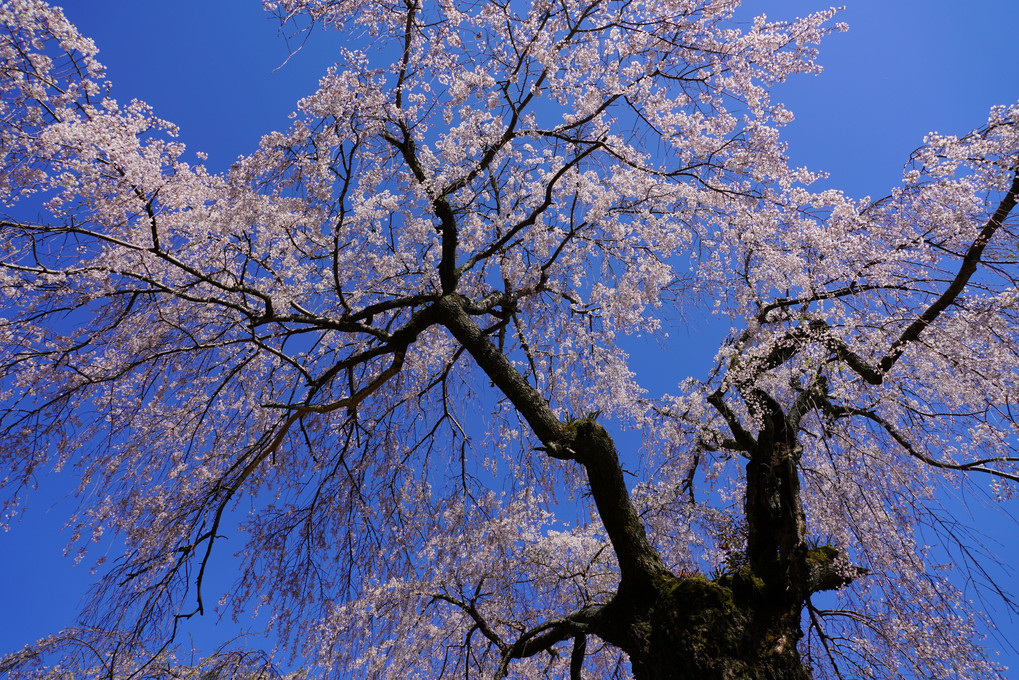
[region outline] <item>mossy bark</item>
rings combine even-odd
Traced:
[[[800,659],[796,645],[801,633],[798,623],[791,626],[785,612],[778,613],[761,606],[768,598],[759,579],[744,573],[725,575],[714,581],[698,576],[683,578],[663,573],[646,592],[634,592],[623,588],[602,612],[594,631],[600,636],[628,653],[636,680],[809,680],[810,675]]]

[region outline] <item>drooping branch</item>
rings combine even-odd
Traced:
[[[164,261],[172,271],[192,277],[195,283],[205,284],[230,296],[253,297],[261,301],[265,310],[256,310],[226,297],[190,294],[184,286],[175,288],[142,270],[110,267],[101,269],[109,275],[115,275],[140,281],[152,287],[154,292],[167,294],[180,299],[203,304],[212,304],[233,310],[253,320],[263,320],[274,316],[271,297],[264,292],[241,283],[233,284],[225,282],[181,260],[165,250],[150,248],[129,242],[112,235],[73,225],[52,226],[5,220],[1,220],[0,230],[21,230],[33,240],[59,235],[79,236],[116,249],[124,253],[148,253]],[[29,268],[13,262],[0,262],[0,267],[10,270],[42,274],[54,274],[58,271],[43,267]],[[68,270],[60,270],[61,274],[86,273],[87,268]]]
[[[960,296],[975,272],[986,247],[1015,207],[1019,193],[1019,168],[1014,175],[1012,184],[996,210],[983,227],[964,255],[958,272],[944,292],[916,319],[912,322],[892,344],[888,352],[879,362],[880,374],[887,374],[903,354],[907,346],[918,338],[922,332],[942,314]]]
[[[585,607],[562,618],[549,620],[520,633],[516,640],[511,642],[503,639],[478,607],[477,597],[464,600],[441,593],[431,595],[432,600],[448,603],[463,611],[473,622],[472,631],[478,631],[499,651],[500,661],[493,678],[497,680],[507,677],[512,661],[531,657],[551,650],[557,645],[572,638],[574,642],[571,658],[571,678],[578,678],[586,650],[586,637],[602,615],[603,606],[595,605]]]
[[[980,459],[962,463],[952,463],[935,459],[925,454],[920,450],[888,420],[872,410],[858,408],[830,405],[826,411],[835,417],[856,416],[861,416],[879,425],[906,453],[928,465],[941,469],[963,472],[979,472],[1015,482],[1019,482],[1019,475],[1005,472],[986,466],[991,463],[1019,463],[1019,457],[1000,457]]]
[[[863,292],[896,290],[901,291],[909,290],[908,286],[885,284],[859,284],[852,281],[850,284],[834,289],[825,290],[795,297],[783,297],[763,306],[757,313],[756,318],[759,323],[766,323],[770,313],[776,310],[805,306],[815,302],[856,296]]]
[[[503,641],[496,631],[491,626],[486,619],[482,616],[477,607],[477,601],[475,597],[466,602],[442,593],[432,595],[432,600],[445,602],[453,605],[465,612],[471,618],[474,623],[474,629],[478,630],[487,639],[500,650],[505,659],[508,653],[509,645]]]
[[[958,299],[965,289],[980,263],[984,250],[1015,207],[1019,193],[1019,169],[1014,174],[1011,186],[964,255],[958,271],[942,294],[917,317],[906,328],[891,344],[887,353],[873,365],[851,349],[844,340],[827,335],[823,340],[835,358],[845,363],[867,383],[873,385],[882,385],[885,376],[899,360],[908,346],[950,306]],[[855,295],[871,290],[907,290],[907,286],[891,285],[851,285],[837,289],[794,298],[783,298],[763,307],[756,316],[763,323],[771,311],[792,306]],[[828,327],[824,320],[814,319],[808,328],[789,331],[764,361],[761,370],[768,370],[781,364],[797,351],[797,342],[808,338],[808,331],[822,331]]]
[[[499,252],[525,229],[534,225],[544,212],[554,204],[554,192],[562,178],[572,169],[578,166],[583,159],[605,145],[601,142],[596,142],[591,144],[574,158],[562,165],[550,178],[546,184],[542,202],[533,208],[524,219],[515,224],[493,243],[469,258],[459,269],[458,273],[468,271],[479,262]]]

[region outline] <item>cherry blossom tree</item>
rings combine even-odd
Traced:
[[[815,72],[815,45],[836,25],[832,9],[793,22],[735,24],[733,0],[284,0],[264,2],[290,30],[324,26],[341,32],[336,65],[298,106],[292,124],[221,175],[187,162],[174,128],[142,103],[113,101],[94,45],[42,0],[6,0],[0,7],[0,148],[2,152],[0,244],[0,444],[6,521],[15,516],[38,474],[73,467],[83,503],[70,522],[81,547],[112,533],[122,552],[105,570],[83,624],[0,661],[9,677],[266,677],[289,660],[324,678],[1001,678],[979,644],[983,617],[959,587],[959,576],[996,588],[969,532],[945,507],[946,495],[960,487],[1007,499],[1019,481],[1014,395],[1019,387],[1019,249],[1013,212],[1019,187],[1019,106],[995,108],[984,126],[964,136],[929,135],[891,195],[873,202],[810,188],[818,176],[788,166],[778,131],[792,115],[768,93],[790,75]],[[634,336],[669,333],[694,312],[715,316],[731,329],[701,380],[675,375],[673,394],[652,394],[638,383],[627,356]],[[276,658],[231,649],[189,662],[172,643],[181,621],[214,608],[231,613],[268,610]],[[236,552],[240,577],[230,592],[209,592],[207,566]],[[626,429],[640,434],[638,449],[616,451]]]

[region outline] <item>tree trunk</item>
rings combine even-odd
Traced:
[[[636,680],[809,680],[810,674],[801,662],[796,646],[802,634],[800,621],[803,603],[809,593],[810,571],[804,538],[805,526],[795,463],[796,443],[780,409],[776,409],[749,456],[747,468],[748,488],[745,508],[751,533],[745,557],[713,581],[701,575],[679,576],[670,573],[647,538],[625,488],[616,450],[608,433],[591,419],[582,419],[568,425],[569,449],[586,468],[593,496],[620,563],[622,579],[618,593],[601,612],[594,633],[628,653]],[[823,556],[829,564],[834,557],[825,552]]]
[[[729,570],[712,580],[701,575],[677,576],[669,572],[661,561],[645,557],[638,568],[624,569],[619,592],[603,610],[595,627],[596,634],[629,654],[635,680],[809,680],[810,674],[798,655],[803,602],[813,589],[829,582],[840,585],[846,581],[830,574],[838,551],[828,546],[808,552],[805,542],[805,525],[796,466],[798,443],[784,413],[771,402],[766,424],[748,455],[746,509],[749,533],[746,553],[728,566]],[[613,534],[644,536],[643,527],[622,529],[625,511],[632,512],[621,478],[613,485],[602,480],[620,469],[612,442],[604,430],[591,421],[579,421],[570,428],[575,437],[571,442],[587,469],[592,491],[621,563],[635,565],[635,555],[643,551],[658,555],[650,545],[635,541],[628,544]]]
[[[763,582],[744,567],[739,572],[725,574],[713,581],[700,576],[682,577],[664,573],[645,593],[622,589],[604,609],[594,629],[598,636],[628,652],[635,680],[809,680],[810,674],[800,659],[796,645],[801,635],[798,612],[774,610]]]

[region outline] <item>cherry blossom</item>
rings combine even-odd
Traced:
[[[297,31],[319,24],[342,33],[337,63],[298,105],[290,128],[266,134],[257,150],[220,175],[188,162],[174,127],[141,101],[114,101],[94,45],[42,0],[6,0],[0,7],[0,198],[7,216],[0,219],[0,451],[5,522],[17,516],[38,474],[66,467],[77,474],[82,510],[69,520],[79,550],[113,533],[124,552],[104,566],[82,625],[0,660],[9,677],[282,677],[1002,678],[978,634],[988,623],[959,587],[958,574],[996,588],[970,550],[976,539],[945,508],[946,495],[959,488],[1006,499],[1019,481],[1012,399],[1019,386],[1015,205],[1019,184],[1019,105],[994,108],[984,126],[962,136],[930,134],[889,196],[872,202],[813,187],[817,174],[788,166],[780,131],[793,115],[770,95],[773,84],[817,70],[816,45],[839,25],[833,9],[790,22],[734,23],[732,0],[474,0],[278,0],[264,6]],[[672,394],[655,394],[637,380],[627,350],[631,337],[672,330],[679,308],[723,317],[732,327],[704,380],[676,375]],[[176,634],[182,620],[216,610],[238,616],[268,611],[272,654],[235,646],[191,656]],[[235,554],[240,576],[229,592],[213,592],[206,568]],[[624,470],[615,442],[624,429],[640,433],[639,470]],[[947,566],[931,537],[965,558]]]

